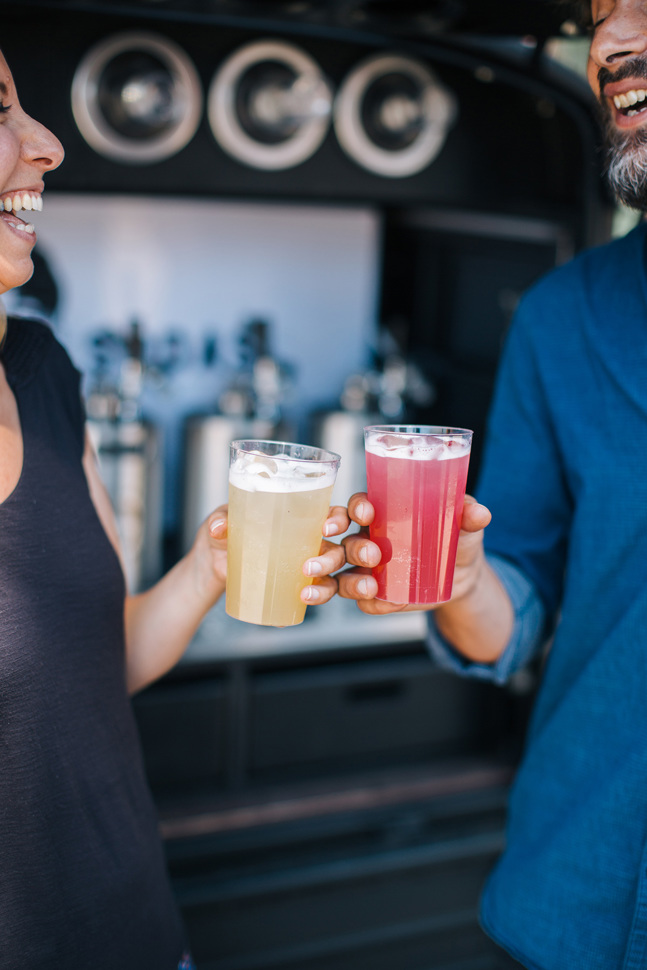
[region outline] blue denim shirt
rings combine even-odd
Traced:
[[[429,647],[437,662],[462,674],[504,681],[538,651],[554,631],[522,759],[510,798],[505,850],[488,881],[482,898],[481,917],[485,930],[530,970],[645,970],[647,966],[647,286],[645,274],[645,227],[641,226],[622,239],[583,254],[543,279],[523,300],[506,341],[489,426],[477,497],[493,511],[493,521],[486,531],[486,550],[515,606],[515,629],[503,655],[493,666],[466,662],[439,636],[430,617]]]

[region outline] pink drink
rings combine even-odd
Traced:
[[[396,603],[426,604],[446,602],[451,597],[457,545],[462,515],[472,435],[470,431],[427,426],[378,426],[365,429],[368,496],[375,509],[375,519],[370,528],[370,537],[382,550],[382,561],[372,572],[378,583],[378,599]]]

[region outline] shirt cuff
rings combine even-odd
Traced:
[[[510,640],[496,662],[489,664],[470,661],[458,652],[438,631],[432,610],[427,614],[429,630],[427,646],[432,658],[438,666],[456,673],[502,684],[514,673],[528,663],[543,643],[546,619],[545,608],[534,586],[524,574],[508,560],[492,554],[487,554],[487,560],[496,573],[510,597],[514,611],[514,624]]]

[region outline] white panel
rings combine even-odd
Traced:
[[[272,323],[272,346],[276,356],[296,365],[297,379],[290,411],[300,418],[317,406],[335,406],[346,375],[366,366],[376,327],[378,256],[380,220],[372,209],[169,198],[77,195],[45,192],[43,212],[34,216],[40,252],[47,258],[62,292],[55,328],[79,367],[86,372],[91,365],[90,336],[101,327],[125,333],[133,316],[140,320],[144,340],[180,328],[198,349],[206,332],[216,332],[222,357],[220,368],[209,371],[200,364],[174,376],[165,394],[148,400],[160,423],[167,425],[167,519],[176,513],[174,469],[179,457],[179,419],[191,411],[211,409],[237,362],[239,329],[252,317],[260,317]]]

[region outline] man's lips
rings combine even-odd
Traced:
[[[647,119],[647,84],[644,79],[639,80],[635,78],[605,85],[602,95],[608,107],[616,126],[621,129],[630,129],[643,124]]]
[[[609,82],[603,85],[601,94],[607,98],[612,99],[617,95],[625,94],[633,90],[642,90],[647,89],[647,81],[645,78],[636,77],[623,79],[615,82]]]

